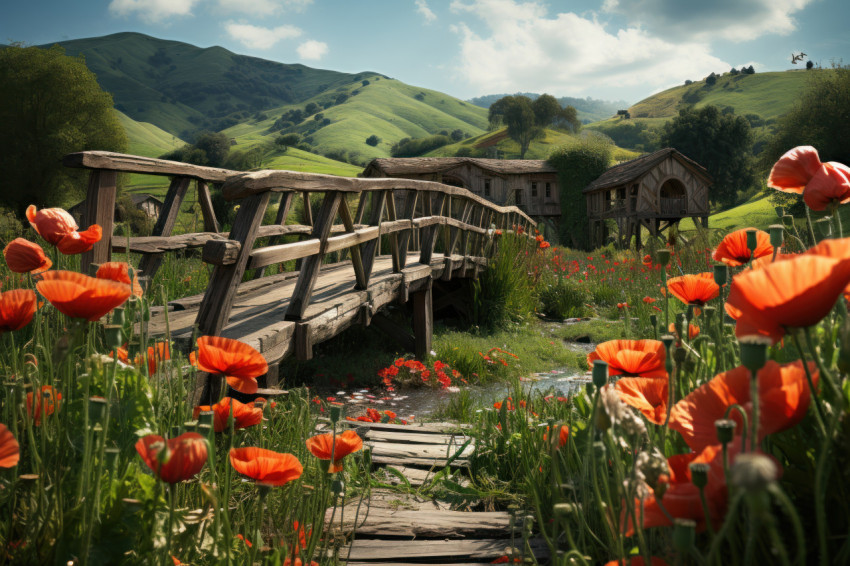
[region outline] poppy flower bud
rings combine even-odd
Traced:
[[[603,360],[594,360],[592,374],[593,383],[597,388],[601,388],[608,383],[608,363]]]
[[[786,215],[785,214],[785,208],[781,206],[776,206],[775,209],[776,213],[779,218],[781,218]]]
[[[831,238],[831,228],[830,217],[825,217],[813,222],[817,230],[817,234],[823,239]]]
[[[685,313],[678,313],[676,317],[675,325],[675,329],[676,333],[680,340],[686,336],[687,320],[686,322],[687,316]]]
[[[708,473],[710,469],[709,465],[706,463],[695,462],[690,464],[691,480],[694,486],[701,489],[707,485],[708,479]]]
[[[704,306],[706,307],[702,307],[702,309],[706,319],[710,321],[712,320],[714,315],[717,309],[713,306]]]
[[[96,396],[89,397],[89,424],[93,425],[100,422],[102,420],[105,408],[107,403],[105,398]]]
[[[669,264],[671,256],[671,251],[666,249],[662,249],[657,251],[656,255],[657,261],[660,265],[665,266]]]
[[[556,517],[562,518],[566,518],[576,513],[576,505],[572,503],[560,503],[554,505],[554,513]]]
[[[112,323],[116,325],[121,325],[123,326],[126,321],[125,310],[123,307],[115,307],[112,312]]]
[[[739,454],[730,471],[730,483],[748,491],[763,491],[767,486],[776,481],[778,474],[778,470],[776,465],[772,459],[762,454],[755,453]]]
[[[198,421],[199,425],[205,425],[212,426],[214,419],[214,415],[215,415],[214,411],[201,411],[198,417]]]
[[[523,525],[523,529],[526,535],[530,535],[532,532],[534,524],[534,517],[530,515],[524,516]]]
[[[758,231],[754,229],[750,229],[746,231],[747,241],[747,246],[751,253],[752,254],[756,249],[758,244],[757,239],[757,235]]]
[[[656,315],[654,314],[650,314],[650,317],[649,317],[651,325],[653,328],[657,328],[658,324],[658,320]]]
[[[687,358],[688,353],[686,349],[682,347],[678,347],[680,348],[676,348],[673,354],[673,357],[676,363],[680,365],[684,363]]]
[[[769,226],[770,241],[771,245],[775,248],[782,246],[784,239],[784,227],[778,224],[774,224]]]
[[[341,408],[337,406],[331,406],[329,411],[331,422],[335,423],[339,421],[341,413]]]
[[[782,222],[785,227],[789,228],[793,227],[794,223],[794,217],[791,215],[787,214],[782,216]]]
[[[344,485],[343,481],[339,479],[335,479],[332,483],[332,492],[337,496],[341,495],[344,491]]]
[[[123,325],[111,324],[113,325],[104,325],[105,337],[106,345],[116,351],[123,343]]]
[[[728,419],[719,419],[714,422],[718,439],[721,444],[725,445],[732,441],[736,427],[735,421]]]
[[[688,519],[674,519],[673,543],[674,547],[678,552],[683,553],[688,552],[692,547],[694,543],[695,537],[696,522]]]
[[[752,372],[756,372],[764,366],[767,360],[767,345],[762,342],[755,342],[741,341],[741,358],[742,364]]]
[[[728,266],[725,264],[714,265],[714,279],[715,283],[721,287],[727,283],[728,277]]]

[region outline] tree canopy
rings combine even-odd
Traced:
[[[0,123],[4,129],[0,140],[0,168],[3,172],[0,193],[3,203],[20,213],[31,203],[40,206],[69,205],[84,194],[85,172],[64,167],[61,163],[62,156],[68,153],[91,150],[126,151],[127,138],[114,110],[112,96],[100,88],[94,74],[87,68],[83,57],[68,57],[59,45],[46,49],[13,45],[0,50]]]
[[[710,191],[710,198],[716,204],[723,206],[731,206],[736,203],[737,192],[745,190],[752,185],[754,178],[751,161],[751,153],[753,138],[748,120],[733,113],[723,113],[717,107],[709,105],[697,110],[691,107],[680,110],[679,115],[665,124],[660,140],[661,147],[673,147],[706,168],[714,181]]]
[[[528,97],[523,95],[505,96],[490,105],[488,118],[492,129],[503,125],[507,126],[507,132],[509,137],[520,145],[520,158],[524,158],[531,142],[544,136],[544,128],[552,126],[567,128],[576,133],[580,128],[581,124],[577,117],[577,111],[571,105],[563,109],[557,99],[548,94],[542,94],[533,101]]]

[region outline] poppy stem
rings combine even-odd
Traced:
[[[795,534],[797,546],[797,550],[795,562],[802,565],[806,563],[806,542],[802,523],[793,503],[777,482],[775,482],[768,486],[768,490],[772,494],[788,516],[791,522]]]
[[[756,452],[758,445],[759,406],[758,370],[751,370],[750,389],[752,412],[752,416],[750,424],[751,428],[750,449],[751,452]]]
[[[817,240],[815,234],[810,213],[810,209],[807,205],[805,208],[807,223],[808,235],[811,241],[811,245],[813,246],[817,244]]]
[[[833,395],[837,398],[841,398],[841,393],[839,389],[835,384],[833,377],[831,373],[824,364],[819,355],[811,333],[811,327],[806,327],[804,330],[808,347],[812,354],[815,362],[823,378],[827,383]]]
[[[740,489],[736,494],[732,502],[730,509],[725,518],[723,525],[711,544],[707,560],[707,564],[711,565],[715,564],[716,560],[721,544],[728,534],[730,530],[736,522],[734,519],[743,499],[744,493]]]
[[[822,406],[816,390],[808,363],[806,359],[805,354],[799,339],[798,332],[792,330],[791,334],[795,345],[800,354],[803,367],[810,390],[810,392],[815,408],[815,416],[818,424],[818,428],[824,438],[826,433],[824,422],[824,414]]]

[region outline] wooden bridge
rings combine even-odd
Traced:
[[[99,223],[105,234],[113,234],[117,172],[169,176],[172,181],[152,234],[148,237],[107,236],[82,257],[84,273],[93,265],[109,261],[114,250],[143,254],[138,269],[150,281],[166,253],[184,252],[190,248],[202,248],[202,260],[214,268],[205,294],[177,299],[152,317],[148,331],[153,335],[169,334],[180,348],[191,349],[197,335],[219,335],[242,340],[262,352],[270,367],[265,386],[276,385],[278,362],[291,354],[309,360],[314,345],[332,337],[353,324],[393,326],[379,311],[391,303],[413,303],[413,335],[408,342],[421,358],[431,350],[434,282],[478,277],[497,246],[496,231],[510,232],[520,226],[527,235],[535,222],[516,207],[500,207],[464,189],[433,182],[391,178],[365,179],[276,170],[246,173],[136,156],[94,151],[66,155],[65,166],[91,169],[82,226]],[[204,232],[172,235],[178,213],[193,180],[203,218]],[[219,183],[225,199],[239,204],[231,232],[222,233],[211,202],[210,185]],[[276,203],[278,208],[273,224],[262,223],[268,207]],[[267,275],[270,265],[292,266],[296,268]],[[301,199],[302,219],[292,213],[296,199]]]

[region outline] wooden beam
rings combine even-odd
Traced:
[[[401,269],[404,269],[406,265],[408,249],[409,248],[413,227],[412,221],[414,217],[416,204],[419,194],[415,191],[405,191],[405,207],[403,213],[403,217],[411,222],[409,228],[402,231],[399,237],[399,261]]]
[[[282,193],[278,205],[274,227],[277,228],[285,229],[286,220],[294,197],[294,193],[290,191]],[[265,267],[254,270],[254,279],[257,279],[265,275]],[[276,235],[270,240],[270,245],[276,245],[282,243],[282,239],[280,235]],[[263,229],[267,227],[261,227],[258,233],[258,238],[264,236]]]
[[[436,226],[430,226],[424,229],[425,233],[422,239],[419,262],[425,265],[429,265],[431,260],[438,230]],[[446,195],[442,193],[431,195],[425,198],[426,209],[425,214],[434,218],[438,218],[441,216]]]
[[[212,204],[209,183],[199,179],[196,182],[197,199],[201,208],[205,232],[220,232],[220,226],[218,222]]]
[[[102,264],[111,260],[111,236],[114,222],[117,176],[115,171],[99,170],[93,170],[90,175],[82,220],[84,229],[93,224],[98,224],[102,229],[104,235],[100,241],[94,244],[91,250],[81,254],[81,273],[88,273],[92,263]]]
[[[412,293],[413,305],[413,325],[415,341],[415,348],[414,352],[418,360],[425,360],[429,356],[432,348],[433,326],[432,289],[431,279],[429,275],[426,289]]]
[[[364,241],[379,237],[380,227],[371,227],[365,230],[372,231],[374,235],[366,240],[363,240],[352,245],[350,249],[352,264],[355,274],[355,289],[366,289],[368,285],[365,275],[362,259],[360,244]],[[347,232],[354,233],[355,231],[353,219],[346,199],[342,197],[339,210],[340,217]]]
[[[214,182],[223,182],[230,177],[240,175],[241,172],[224,169],[200,166],[179,162],[104,151],[86,151],[66,155],[63,159],[63,164],[68,167],[96,169],[158,175],[189,177]]]
[[[171,182],[167,195],[156,224],[152,232],[152,236],[170,236],[176,221],[180,208],[190,184],[191,178],[187,177],[174,177]],[[139,265],[140,271],[151,280],[152,280],[162,261],[162,254],[152,254],[143,257]]]
[[[371,210],[368,224],[372,226],[379,226],[379,233],[379,237],[365,244],[361,249],[363,264],[365,283],[368,286],[376,255],[379,249],[381,237],[380,236],[383,232],[382,224],[381,222],[383,214],[386,191],[376,192],[371,194]],[[365,194],[361,194],[361,198],[365,198]]]

